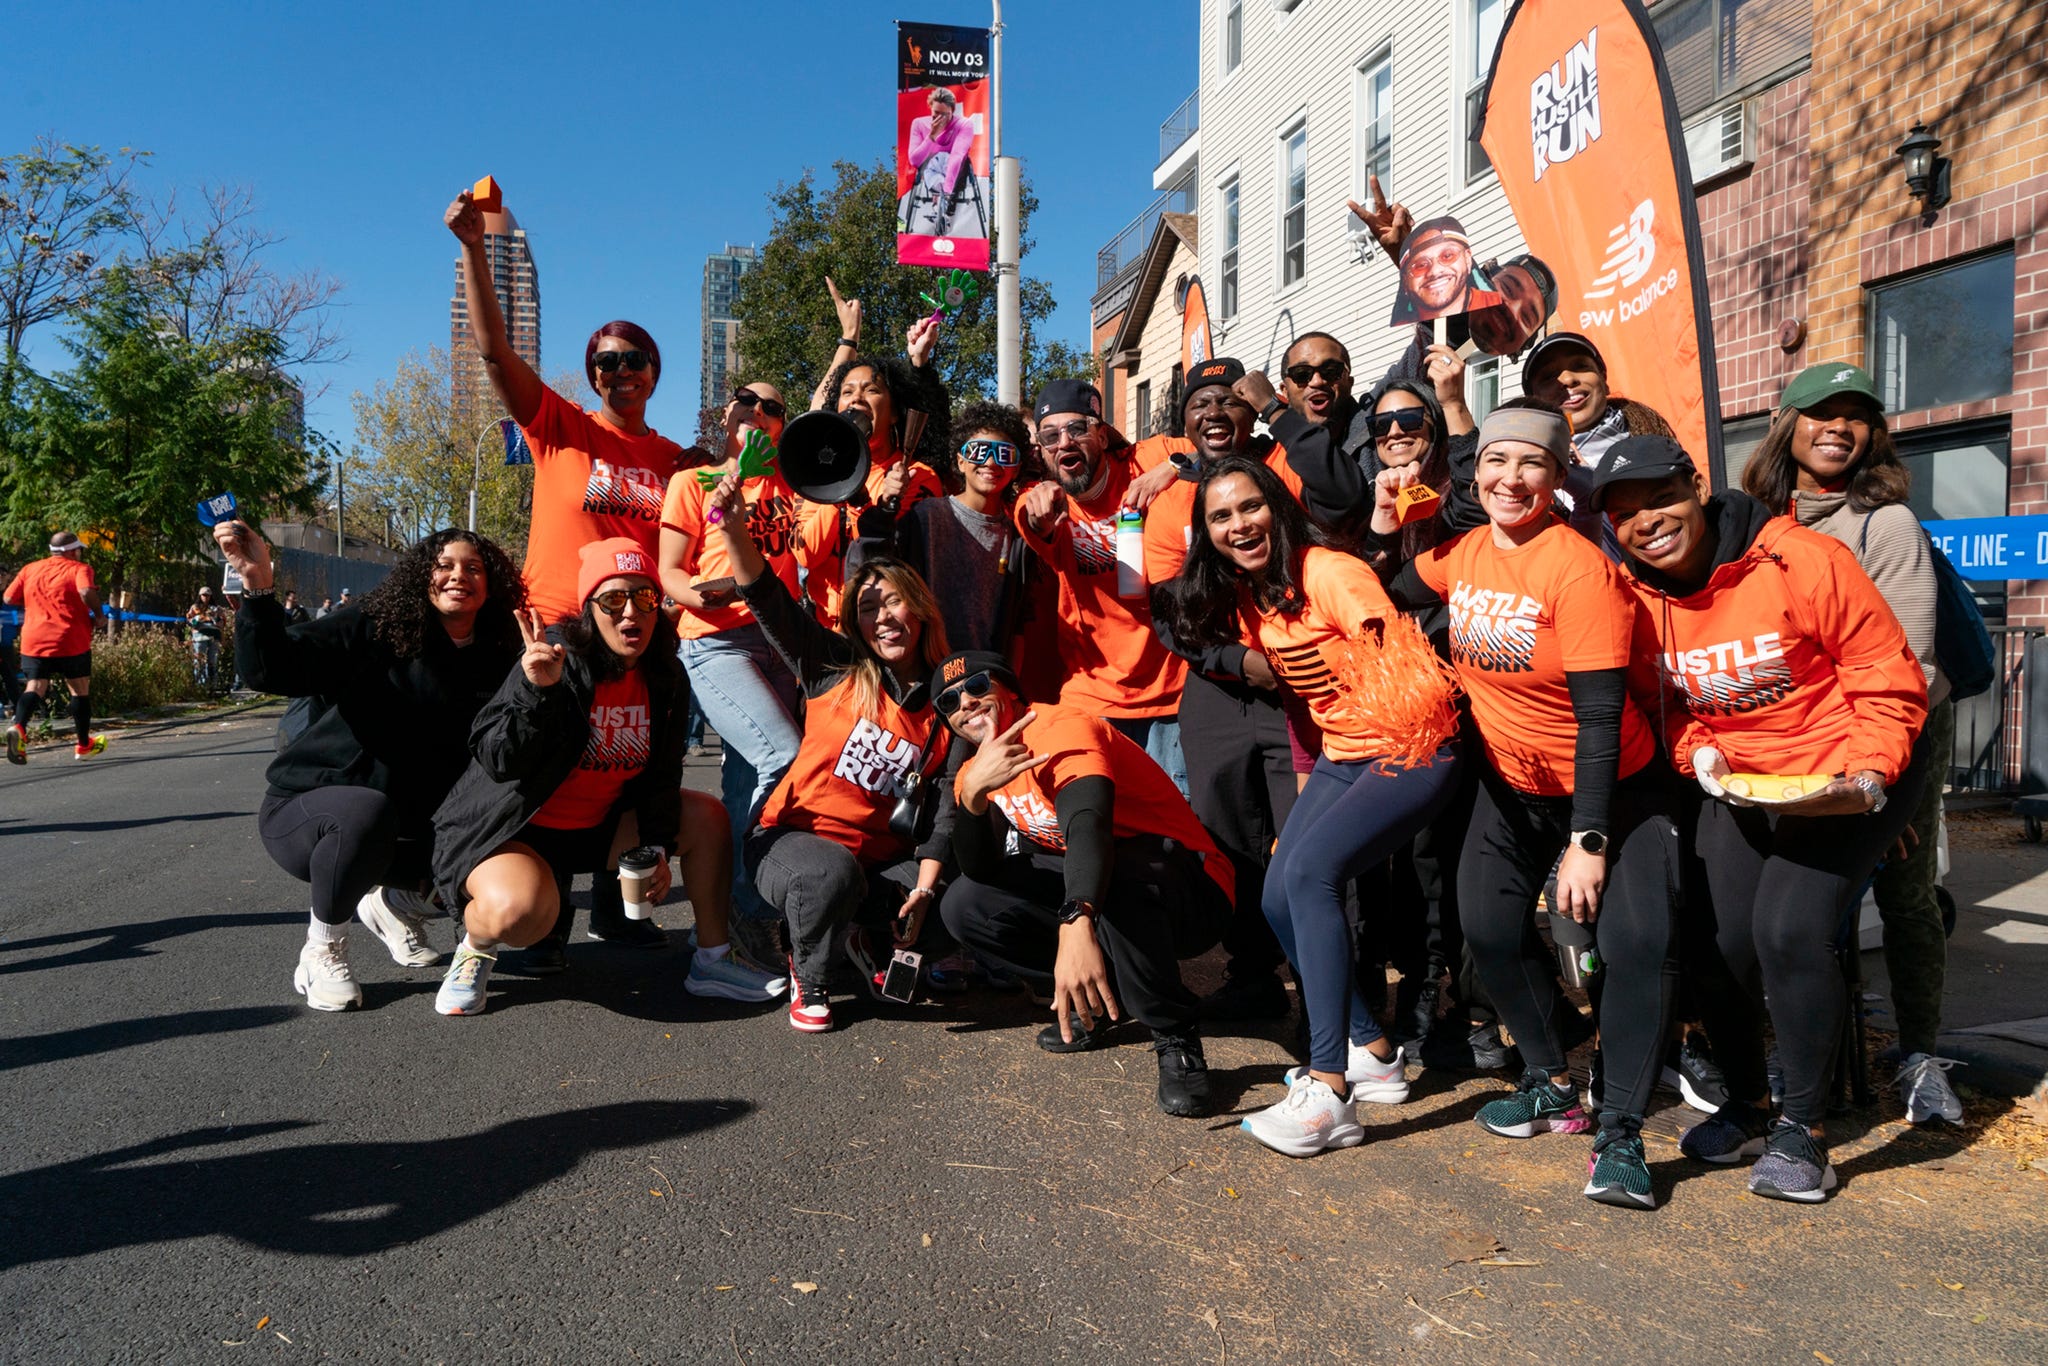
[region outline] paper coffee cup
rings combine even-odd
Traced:
[[[631,920],[647,919],[652,909],[649,894],[654,871],[664,857],[664,851],[657,847],[641,846],[627,851],[621,855],[619,862],[620,888],[626,916]]]

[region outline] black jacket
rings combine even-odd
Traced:
[[[372,635],[368,621],[356,606],[292,626],[278,600],[245,596],[236,616],[236,661],[245,681],[260,692],[315,699],[311,722],[285,745],[266,773],[271,794],[290,796],[333,785],[367,787],[387,794],[396,803],[402,838],[427,838],[435,810],[468,763],[467,737],[476,715],[518,657],[517,646],[477,644],[457,649],[442,630],[427,630],[420,655],[403,661]]]
[[[596,688],[588,665],[579,655],[567,653],[562,680],[547,689],[535,687],[516,664],[476,718],[469,736],[470,762],[434,816],[434,879],[447,905],[464,905],[466,878],[494,849],[517,835],[575,769],[589,739],[589,713]],[[618,810],[634,809],[643,842],[676,850],[681,810],[682,735],[689,702],[688,684],[678,669],[670,681],[648,674],[651,731],[648,765],[626,785]]]

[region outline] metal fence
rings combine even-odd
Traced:
[[[2038,726],[2035,703],[2048,704],[2048,641],[2042,626],[1990,627],[1990,633],[2000,661],[1997,681],[1986,693],[1956,702],[1956,729],[1951,758],[1950,781],[1951,791],[2002,794],[2043,791],[2048,779],[2048,736],[2035,741],[2033,732]]]

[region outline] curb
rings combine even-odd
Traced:
[[[1968,1069],[1964,1080],[1975,1089],[1994,1095],[2021,1097],[2039,1094],[2048,1095],[2048,1053],[2026,1044],[1984,1035],[1944,1032],[1938,1039],[1939,1055],[1953,1059]]]

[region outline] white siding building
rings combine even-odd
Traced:
[[[1509,0],[1201,0],[1199,204],[1202,278],[1220,353],[1274,375],[1291,338],[1308,331],[1329,331],[1347,344],[1361,395],[1403,350],[1410,334],[1387,326],[1397,287],[1396,269],[1374,243],[1362,264],[1346,199],[1367,202],[1368,169],[1420,220],[1447,213],[1463,221],[1479,259],[1510,257],[1524,249],[1504,196],[1466,133]],[[1512,363],[1504,375],[1491,360],[1473,368],[1467,392],[1476,413],[1517,391]]]

